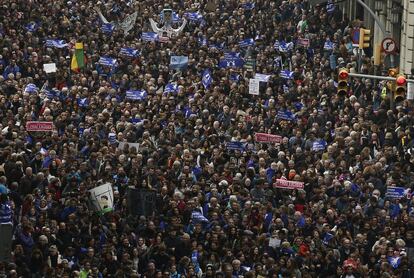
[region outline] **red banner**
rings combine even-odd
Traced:
[[[275,188],[290,189],[302,189],[304,188],[304,184],[303,182],[291,181],[281,179],[277,179],[275,183],[274,182],[274,186]]]
[[[34,121],[30,121],[26,123],[26,130],[29,131],[52,131],[53,127],[53,122],[48,122]]]
[[[255,136],[255,141],[261,143],[281,143],[283,139],[282,136],[269,134],[263,133],[256,133]]]

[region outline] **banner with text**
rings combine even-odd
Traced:
[[[53,129],[53,122],[32,121],[28,121],[26,124],[26,130],[29,131],[52,131]]]
[[[255,141],[261,143],[281,143],[283,138],[281,137],[283,136],[269,134],[263,133],[256,133],[255,136]]]
[[[304,188],[304,184],[303,182],[291,181],[281,179],[277,179],[275,183],[274,182],[274,186],[275,188],[288,189],[302,189]]]

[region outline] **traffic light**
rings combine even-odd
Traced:
[[[367,48],[370,46],[370,35],[371,31],[368,29],[366,29],[360,28],[359,31],[360,32],[359,37],[359,47],[360,49]]]
[[[338,81],[337,94],[340,96],[344,96],[347,94],[348,90],[348,85],[349,74],[347,69],[343,68],[344,69],[340,69],[338,75]]]
[[[405,75],[401,74],[400,74],[396,76],[395,87],[394,100],[397,102],[402,101],[404,100],[406,96],[407,86],[407,81]]]

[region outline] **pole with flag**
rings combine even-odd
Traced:
[[[83,44],[82,42],[78,43],[78,41],[75,45],[75,51],[72,57],[71,64],[71,70],[78,73],[83,69],[85,65],[85,61]]]

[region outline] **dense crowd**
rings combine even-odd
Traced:
[[[336,94],[338,68],[372,73],[374,68],[366,48],[359,70],[351,39],[352,28],[363,26],[363,22],[350,20],[336,5],[311,5],[305,0],[256,0],[252,2],[229,0],[172,1],[2,0],[0,10],[0,224],[13,224],[11,254],[0,265],[1,277],[289,277],[413,277],[414,220],[413,199],[409,191],[413,186],[414,161],[411,157],[414,136],[412,103],[406,100],[391,108],[389,96],[381,94],[384,84],[362,79],[353,79],[346,97]],[[189,13],[195,13],[180,34],[165,41],[145,41],[142,34],[151,31],[150,18],[162,25],[161,12],[168,5],[174,12],[176,28]],[[108,182],[113,185],[114,205],[111,211],[100,213],[91,205],[88,190]],[[155,193],[155,209],[142,215],[130,211],[129,187]],[[120,22],[128,15],[138,12],[135,24],[127,34],[118,28],[109,33],[102,30],[102,20],[97,10],[110,22]],[[71,71],[71,61],[76,41],[84,43],[85,67],[78,72]],[[33,132],[25,130],[27,121],[48,121],[54,124],[53,132]],[[258,95],[250,94],[249,81],[257,73],[267,75]],[[260,143],[255,140],[256,132],[283,136],[281,143]],[[171,70],[171,55],[188,56],[188,66],[181,70]],[[278,179],[303,183],[303,189],[278,188],[274,186]],[[244,60],[244,66],[221,66],[228,55]],[[388,187],[403,187],[406,195],[398,198],[386,195]],[[145,90],[145,97],[135,101],[125,97],[128,90]],[[117,64],[112,67],[99,65],[100,57],[114,57]],[[121,55],[120,48],[138,49],[136,57]],[[55,62],[57,71],[46,74],[42,65]],[[63,40],[68,46],[44,44],[47,39]],[[204,70],[210,70],[212,80],[204,82]],[[2,237],[0,246],[7,246],[8,238]],[[238,148],[229,148],[229,142],[237,142]],[[252,38],[255,42],[239,43]]]

